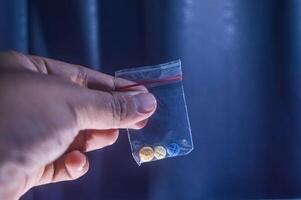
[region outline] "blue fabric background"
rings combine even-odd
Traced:
[[[300,54],[301,46],[301,1],[296,0],[125,0],[0,0],[0,49],[13,49],[26,53],[41,55],[83,65],[111,74],[116,70],[130,66],[137,66],[155,64],[181,58],[184,72],[184,83],[195,146],[195,150],[189,156],[151,163],[138,168],[132,157],[126,135],[122,135],[114,146],[88,154],[91,160],[91,168],[87,175],[76,181],[50,185],[33,189],[22,198],[26,200],[101,199],[108,200],[155,200],[263,198],[301,197],[301,92],[300,88],[301,82]]]

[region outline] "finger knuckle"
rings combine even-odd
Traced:
[[[111,105],[113,120],[113,124],[117,126],[124,120],[129,116],[129,105],[128,100],[125,96],[119,95],[114,95],[113,93],[112,98],[113,96],[113,100],[111,104]]]
[[[78,68],[75,73],[71,74],[71,81],[76,83],[80,85],[80,86],[87,87],[88,83],[87,85],[88,81],[88,76],[86,72],[85,73],[84,69],[80,68]]]

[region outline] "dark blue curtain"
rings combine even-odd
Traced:
[[[22,52],[44,56],[84,65],[97,70],[112,74],[115,70],[131,66],[155,64],[181,58],[184,72],[184,83],[195,146],[195,150],[188,156],[151,163],[138,167],[131,157],[127,136],[123,134],[115,145],[89,154],[91,161],[91,168],[87,175],[76,181],[50,185],[33,189],[23,197],[24,200],[81,199],[127,200],[218,199],[301,197],[301,55],[301,1],[291,0],[149,0],[0,0],[0,49],[14,49]]]

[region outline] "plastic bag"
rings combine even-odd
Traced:
[[[121,70],[115,72],[115,77],[118,77],[136,82],[134,84],[128,85],[121,88],[116,88],[120,91],[125,91],[129,89],[133,90],[133,88],[140,85],[144,85],[157,99],[157,108],[154,114],[150,117],[146,127],[140,130],[136,130],[128,129],[128,136],[131,147],[132,155],[139,166],[141,163],[153,161],[171,157],[186,155],[193,150],[193,144],[184,93],[182,82],[182,77],[181,64],[180,60],[170,62],[153,66],[140,67]]]

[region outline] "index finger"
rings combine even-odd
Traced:
[[[88,68],[78,65],[68,63],[48,58],[41,57],[37,56],[28,55],[28,57],[40,72],[47,74],[52,74],[71,81],[76,83],[81,82],[89,88],[94,89],[106,90],[110,91],[115,90],[115,86],[116,88],[114,77],[97,71],[92,70]]]
[[[0,53],[0,57],[2,65],[5,65],[0,67],[7,69],[24,69],[34,71],[45,74],[54,75],[77,84],[83,86],[93,89],[109,91],[114,91],[115,88],[122,87],[128,85],[135,83],[134,82],[119,78],[114,77],[82,66],[68,63],[60,61],[53,59],[43,57],[31,55],[27,55],[14,51],[6,51]],[[137,87],[132,90],[146,91],[146,88],[142,86],[143,87]]]

